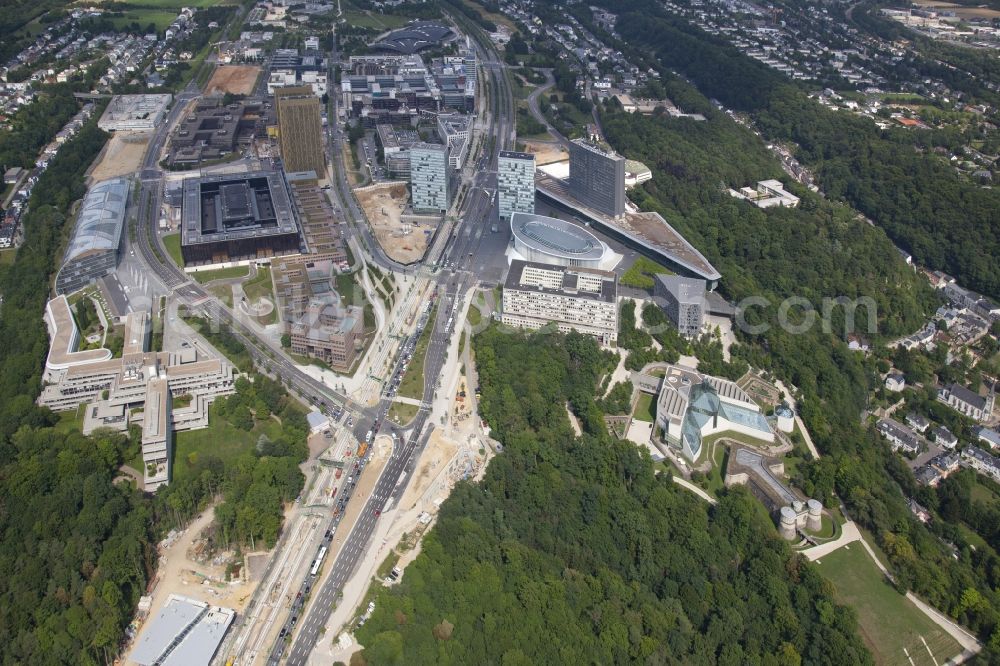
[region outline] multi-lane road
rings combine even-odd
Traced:
[[[315,592],[304,617],[297,620],[298,632],[287,654],[287,664],[294,666],[305,664],[328,620],[336,599],[358,564],[373,533],[382,508],[395,490],[405,488],[401,474],[412,469],[418,445],[430,434],[424,430],[455,327],[449,323],[475,282],[476,257],[483,234],[496,211],[491,189],[495,190],[496,154],[494,149],[480,158],[472,190],[465,200],[452,236],[449,240],[439,264],[445,268],[436,274],[438,306],[436,319],[424,363],[424,390],[421,406],[411,426],[410,434],[403,446],[396,449],[319,590]],[[513,142],[513,99],[503,66],[495,51],[487,45],[479,45],[480,58],[492,90],[490,135],[497,149],[509,149]],[[277,665],[285,657],[287,645],[279,638],[267,663]],[[383,397],[378,411],[383,416],[392,400]],[[361,228],[365,227],[360,216],[355,218]]]
[[[311,576],[299,588],[307,593],[297,599],[284,625],[287,634],[297,627],[298,633],[287,654],[288,664],[304,664],[315,644],[338,595],[359,562],[374,531],[381,510],[394,493],[401,493],[430,429],[425,427],[455,327],[447,324],[475,283],[476,257],[484,231],[496,215],[495,200],[496,149],[509,149],[513,141],[513,101],[503,64],[490,44],[478,44],[480,61],[491,92],[487,152],[476,160],[476,173],[459,212],[459,219],[437,263],[445,269],[431,275],[440,303],[436,320],[427,324],[433,327],[424,363],[425,380],[421,406],[404,439],[400,439],[364,507],[319,590],[313,590]],[[187,104],[201,94],[193,81],[177,98],[168,117],[151,139],[140,172],[135,234],[129,236],[130,249],[136,250],[154,278],[179,302],[211,321],[228,327],[245,346],[257,367],[283,380],[308,401],[328,412],[340,405],[355,416],[354,435],[358,440],[381,428],[392,399],[384,396],[376,406],[359,405],[302,371],[268,341],[243,324],[231,312],[172,263],[157,229],[164,193],[164,174],[158,163],[167,136]],[[400,265],[388,258],[373,237],[350,189],[341,159],[344,135],[338,128],[335,100],[329,123],[328,145],[334,169],[334,202],[377,265],[396,271],[427,276],[430,271]],[[285,655],[286,641],[280,638],[271,650],[268,662],[278,664]],[[331,532],[338,528],[342,512],[328,524]],[[399,369],[402,357],[397,354],[393,369]],[[312,602],[307,609],[302,608],[307,598]]]

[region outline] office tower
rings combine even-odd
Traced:
[[[423,143],[418,143],[410,147],[410,175],[412,208],[414,212],[433,213],[446,213],[450,203],[448,164],[448,146]]]
[[[699,335],[703,324],[705,296],[705,281],[700,279],[693,279],[674,275],[656,274],[654,284],[654,298],[671,320],[677,325],[679,333],[686,337],[695,337]]]
[[[280,142],[284,165],[286,172],[315,171],[318,178],[325,178],[326,174],[322,128],[320,113],[320,102],[308,86],[280,88],[275,91]]]
[[[570,146],[570,168],[568,187],[572,196],[585,205],[601,213],[614,217],[622,215],[625,211],[625,158],[612,152],[608,152],[593,144],[582,139],[575,139]]]
[[[498,161],[498,185],[497,194],[500,220],[508,220],[514,212],[534,213],[535,207],[535,160],[532,154],[507,151],[500,151]]]

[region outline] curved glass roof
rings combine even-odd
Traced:
[[[81,256],[96,251],[113,250],[119,246],[128,194],[128,181],[124,178],[114,178],[98,183],[88,191],[81,205],[74,231],[65,255],[64,264]]]
[[[594,235],[581,227],[559,219],[538,215],[517,212],[512,215],[511,224],[513,233],[529,246],[553,254],[580,259],[600,259],[604,253],[604,246]]]

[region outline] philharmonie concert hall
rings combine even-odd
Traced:
[[[509,255],[510,260],[520,260],[564,266],[611,270],[623,258],[586,228],[561,219],[523,212],[514,212],[511,216],[511,227],[514,244]]]

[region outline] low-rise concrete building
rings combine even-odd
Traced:
[[[46,384],[37,402],[55,411],[75,410],[85,405],[83,432],[88,434],[101,427],[125,433],[132,422],[142,427],[145,490],[154,490],[169,482],[172,439],[172,432],[208,427],[209,404],[217,397],[235,393],[235,369],[222,359],[197,360],[197,354],[192,348],[178,353],[148,351],[149,333],[149,313],[133,312],[126,317],[125,341],[121,358],[113,358],[107,349],[76,352],[73,340],[75,326],[64,297],[56,297],[47,308],[47,320],[52,331],[49,356],[44,377]],[[185,397],[182,405],[174,402],[181,396]]]
[[[98,121],[98,127],[106,131],[152,131],[162,122],[172,98],[171,94],[137,94],[133,95],[115,95]]]

